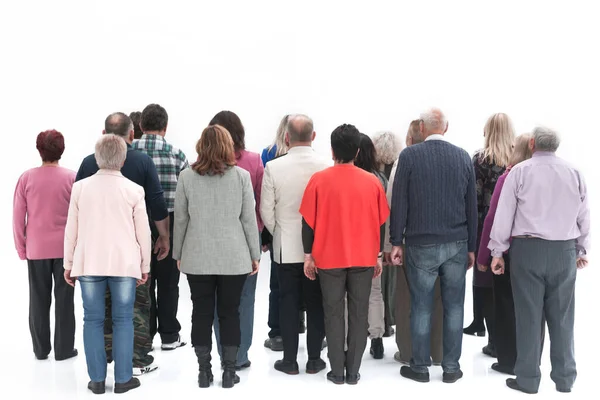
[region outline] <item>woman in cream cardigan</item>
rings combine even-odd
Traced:
[[[133,313],[136,285],[145,283],[148,277],[151,254],[151,239],[143,188],[124,177],[120,171],[125,161],[127,150],[126,142],[118,136],[106,133],[96,144],[95,155],[99,170],[95,175],[74,184],[72,191],[65,233],[64,266],[66,283],[74,287],[76,278],[80,281],[84,312],[84,343],[88,372],[91,380],[87,388],[96,394],[104,394],[107,368],[104,340],[105,296],[107,285],[111,292],[113,328],[113,358],[115,362],[115,393],[123,393],[140,386],[139,380],[132,377],[133,339]]]

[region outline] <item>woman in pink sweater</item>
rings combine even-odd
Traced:
[[[96,144],[95,157],[100,170],[94,175],[75,183],[73,187],[65,233],[64,254],[65,281],[74,288],[76,276],[80,283],[84,310],[84,343],[88,372],[91,380],[87,387],[96,394],[104,393],[107,368],[104,340],[105,300],[106,288],[110,288],[113,328],[113,348],[112,355],[115,362],[115,393],[123,393],[140,386],[139,380],[132,377],[133,339],[133,314],[136,286],[146,282],[150,268],[151,252],[151,237],[143,188],[124,177],[120,171],[126,159],[127,147],[123,138],[107,133]]]
[[[55,317],[54,350],[56,360],[65,360],[76,356],[78,351],[74,349],[75,321],[73,300],[74,290],[63,281],[63,239],[72,186],[75,179],[75,172],[59,166],[59,161],[65,149],[63,134],[55,130],[47,130],[38,135],[36,145],[43,162],[41,167],[28,170],[19,178],[14,195],[13,222],[14,240],[17,252],[21,260],[27,260],[28,266],[30,299],[29,308],[29,319],[34,353],[37,359],[46,360],[51,350],[50,317],[50,308],[52,301],[52,286],[54,277]]]

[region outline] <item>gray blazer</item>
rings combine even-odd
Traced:
[[[186,274],[201,275],[238,275],[250,273],[252,269],[252,260],[260,260],[260,251],[258,229],[255,211],[255,201],[249,172],[237,167],[229,168],[223,175],[201,175],[189,168],[181,172],[177,186],[175,201],[173,245],[173,258],[181,261],[181,271]]]

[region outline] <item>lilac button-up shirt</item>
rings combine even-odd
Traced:
[[[530,236],[552,241],[576,240],[578,255],[585,255],[589,250],[590,214],[589,210],[586,185],[580,172],[553,153],[537,151],[532,158],[513,167],[506,179],[501,193],[488,245],[493,257],[500,257],[509,248],[511,236]]]

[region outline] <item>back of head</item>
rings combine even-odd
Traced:
[[[331,147],[335,160],[340,163],[349,163],[355,160],[360,144],[360,133],[355,126],[348,124],[344,124],[337,127],[331,134]]]
[[[509,165],[515,136],[513,125],[508,115],[502,113],[498,113],[491,116],[487,121],[484,128],[485,144],[483,153],[483,157],[491,164],[506,168]]]
[[[113,134],[123,138],[127,138],[134,127],[130,118],[125,114],[121,112],[117,112],[109,115],[105,120],[105,130],[104,128],[106,134]]]
[[[146,106],[142,112],[140,126],[143,132],[162,132],[166,131],[168,123],[168,115],[165,109],[161,106],[157,104],[151,104]]]
[[[56,162],[60,160],[65,149],[64,138],[62,134],[55,130],[47,130],[38,134],[36,141],[36,147],[41,157],[43,162]]]
[[[400,137],[392,132],[388,131],[376,132],[372,140],[376,153],[376,164],[391,165],[396,161],[402,149],[402,143]]]
[[[236,165],[235,153],[234,148],[234,144],[230,134],[224,127],[217,125],[209,125],[202,133],[201,137],[197,143],[196,148],[198,156],[198,160],[192,165],[192,169],[201,175],[212,175],[223,174],[228,168]]]
[[[532,134],[534,141],[534,151],[556,152],[560,145],[560,138],[557,132],[549,128],[541,126],[534,128]]]
[[[142,137],[143,133],[141,129],[141,117],[142,113],[138,111],[130,113],[129,117],[132,121],[134,128],[134,139],[139,139]]]
[[[374,143],[368,135],[361,133],[360,138],[359,151],[355,161],[355,165],[360,168],[368,172],[372,173],[377,171],[376,153],[376,149]]]
[[[528,159],[532,157],[532,152],[529,144],[532,137],[531,133],[525,133],[520,135],[515,138],[514,144],[509,165],[513,166],[519,163]]]
[[[312,141],[314,131],[314,127],[312,119],[305,115],[299,114],[289,116],[287,126],[287,132],[289,136],[290,147],[291,146],[298,143],[307,143]]]
[[[117,171],[121,169],[126,159],[127,151],[126,141],[121,137],[114,134],[105,134],[97,141],[95,148],[95,156],[97,164],[100,169],[116,170]]]
[[[223,127],[228,131],[231,136],[233,140],[235,151],[245,150],[245,132],[244,128],[240,119],[234,112],[228,111],[222,111],[217,113],[210,122],[209,125],[219,125]]]
[[[427,136],[434,134],[444,134],[448,127],[448,123],[446,118],[442,111],[438,108],[430,108],[430,109],[420,114],[420,119],[421,131],[423,134],[423,140],[425,140]]]
[[[407,146],[412,145],[418,144],[423,142],[423,139],[420,130],[420,126],[421,120],[414,120],[410,123],[409,127],[406,140]]]

